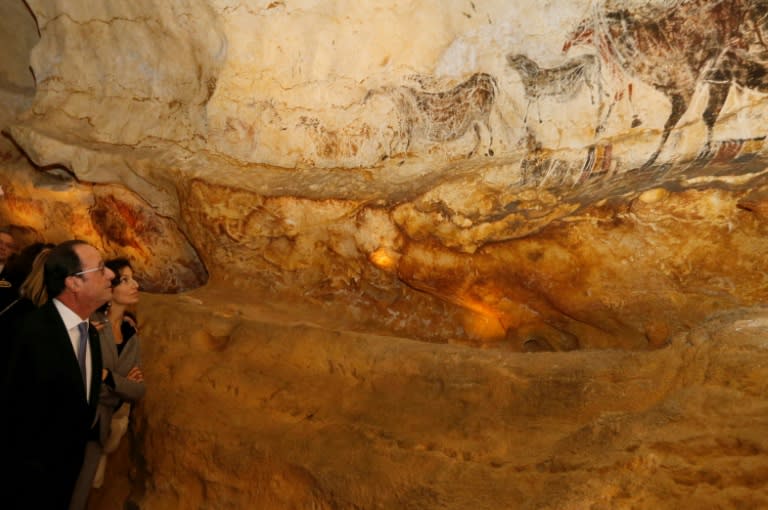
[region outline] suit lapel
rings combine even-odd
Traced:
[[[57,357],[67,364],[65,369],[73,385],[75,380],[79,380],[82,396],[85,399],[85,389],[82,383],[82,378],[78,362],[71,341],[68,331],[52,300],[49,300],[43,307],[48,317],[48,324],[51,325],[50,330],[52,335],[53,343],[52,347],[58,351]]]
[[[60,352],[61,360],[67,360],[67,371],[73,384],[77,383],[83,402],[88,401],[78,361],[67,329],[52,300],[49,300],[44,306],[56,333],[55,345]],[[101,371],[101,352],[98,339],[98,333],[94,327],[89,327],[89,343],[91,350],[91,363],[92,368],[91,381],[91,393],[92,397],[89,406],[95,408],[98,402],[98,391],[100,391]]]

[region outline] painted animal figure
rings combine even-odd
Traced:
[[[598,61],[596,55],[586,54],[578,56],[557,67],[549,68],[542,68],[533,60],[522,54],[508,54],[506,58],[508,65],[519,73],[529,103],[544,96],[551,96],[563,101],[573,98],[584,84],[589,88],[592,101],[594,103],[595,88],[598,84]],[[528,108],[527,107],[524,121],[527,121]]]
[[[707,129],[707,138],[703,153],[709,152],[713,128],[733,84],[768,93],[768,48],[765,44],[765,35],[768,31],[768,0],[681,0],[670,6],[659,5],[640,8],[634,11],[623,10],[607,11],[599,8],[592,17],[585,19],[567,39],[562,50],[566,52],[574,45],[594,45],[605,62],[652,86],[667,96],[671,104],[671,110],[664,125],[659,143],[655,151],[645,163],[643,169],[654,163],[673,129],[689,107],[698,83],[705,82],[709,89],[709,99],[702,116]]]
[[[407,133],[409,146],[413,138],[422,137],[431,141],[446,142],[458,139],[467,133],[470,129],[474,129],[476,143],[469,156],[475,155],[485,140],[486,155],[493,155],[492,145],[493,137],[489,121],[490,114],[494,106],[497,94],[497,85],[494,77],[485,73],[476,73],[465,81],[448,90],[439,92],[420,90],[405,86],[386,89],[397,105],[402,119],[403,128]]]

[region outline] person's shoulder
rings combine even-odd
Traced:
[[[45,318],[59,315],[52,300],[48,301],[39,307],[34,307],[30,300],[24,300],[31,304],[33,309],[30,314],[41,318]]]
[[[33,303],[30,299],[24,297],[20,297],[14,306],[22,313],[30,313],[38,308]]]
[[[18,298],[18,290],[14,287],[8,282],[0,279],[0,310],[4,309],[16,299]]]
[[[49,311],[41,308],[37,308],[32,305],[31,309],[17,315],[12,341],[15,348],[26,350],[37,353],[35,356],[51,356],[50,342],[54,335],[56,335],[55,330],[56,325],[54,316]]]
[[[51,301],[37,308],[28,300],[24,300],[24,305],[21,300],[19,304],[24,307],[25,313],[20,322],[19,334],[32,334],[41,331],[50,330],[55,324],[53,321],[57,314],[55,307]]]
[[[28,299],[23,297],[19,297],[9,304],[0,312],[0,316],[12,322],[21,323],[24,318],[30,313],[36,309],[33,303]]]

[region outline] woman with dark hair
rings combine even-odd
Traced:
[[[91,487],[100,487],[103,479],[107,455],[116,449],[120,440],[127,430],[131,405],[143,397],[145,389],[140,363],[140,343],[136,324],[128,310],[137,304],[139,299],[139,285],[135,279],[130,262],[124,258],[109,259],[105,264],[115,275],[112,284],[112,299],[91,317],[91,321],[99,330],[103,362],[103,376],[98,410],[99,426],[99,438],[90,440],[87,445],[85,457],[70,505],[70,510],[85,509]]]

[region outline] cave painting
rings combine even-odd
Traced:
[[[494,137],[512,136],[511,144],[527,142],[527,161],[540,157],[542,145],[529,127],[529,110],[535,104],[541,124],[540,100],[568,103],[586,91],[595,110],[593,137],[583,160],[575,163],[578,168],[575,183],[596,175],[606,176],[618,171],[614,141],[601,139],[616,104],[626,97],[633,117],[627,128],[635,128],[643,123],[633,107],[633,83],[642,82],[662,94],[670,103],[659,138],[640,168],[647,168],[655,164],[671,134],[692,104],[696,93],[706,93],[706,104],[699,117],[706,128],[706,136],[697,151],[699,161],[721,160],[730,155],[744,156],[764,147],[765,135],[751,133],[743,139],[713,140],[713,131],[733,87],[768,94],[768,0],[683,0],[645,5],[633,10],[612,8],[608,2],[596,0],[591,15],[582,20],[564,38],[562,63],[547,68],[524,52],[510,52],[504,56],[505,69],[518,75],[523,89],[517,100],[524,106],[523,131],[517,134],[506,123],[498,101],[500,93],[513,91],[500,90],[498,77],[479,71],[457,84],[441,85],[439,80],[428,76],[415,77],[418,85],[389,86],[369,91],[366,100],[375,94],[384,94],[395,106],[396,123],[393,141],[386,156],[408,152],[417,141],[441,144],[462,139],[464,143],[473,143],[462,156],[494,156]],[[547,170],[544,174],[562,176],[561,164],[557,172]]]
[[[475,138],[475,145],[467,156],[472,156],[482,152],[483,155],[492,156],[493,135],[489,121],[497,96],[497,83],[494,77],[485,73],[475,73],[463,82],[450,89],[441,91],[427,90],[422,81],[422,87],[418,89],[409,86],[387,87],[380,91],[372,91],[368,94],[382,92],[389,95],[397,107],[401,132],[405,139],[406,152],[413,141],[419,138],[434,142],[447,142],[459,139],[472,130]]]
[[[567,38],[563,48],[564,53],[574,46],[587,45],[596,47],[599,55],[614,72],[624,72],[652,86],[666,96],[671,104],[671,110],[663,128],[661,138],[656,149],[642,167],[646,168],[654,163],[673,129],[689,107],[698,83],[706,84],[710,96],[702,117],[707,129],[707,139],[699,157],[710,157],[713,148],[712,131],[733,85],[765,93],[768,87],[768,0],[683,0],[670,5],[649,6],[632,12],[625,10],[606,10],[604,6],[596,8],[593,16],[583,20]]]
[[[580,55],[559,66],[551,68],[541,68],[535,61],[523,54],[508,54],[506,58],[508,65],[520,74],[528,104],[523,122],[527,122],[529,103],[536,101],[543,96],[552,96],[561,102],[573,98],[583,86],[589,87],[591,102],[595,103],[596,88],[599,88],[599,71],[597,57],[591,54]],[[542,122],[540,115],[538,122]]]

